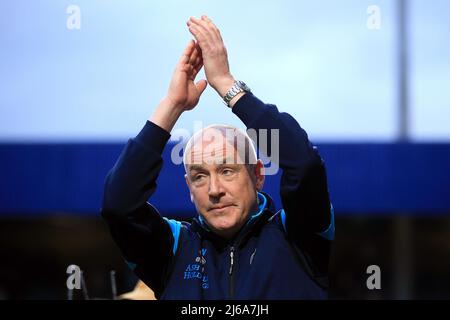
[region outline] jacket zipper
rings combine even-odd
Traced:
[[[234,295],[234,276],[233,269],[235,260],[234,253],[234,251],[235,249],[233,245],[230,249],[230,260],[229,279],[229,293],[230,299],[233,299]]]

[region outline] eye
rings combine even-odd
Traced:
[[[233,170],[227,168],[223,170],[222,173],[226,176],[228,176],[232,174],[233,172]]]
[[[194,176],[193,180],[196,181],[200,181],[206,176],[202,174],[198,174]]]

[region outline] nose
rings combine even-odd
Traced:
[[[210,197],[217,198],[221,196],[225,193],[222,185],[218,176],[211,176],[210,181],[209,187],[208,194]]]

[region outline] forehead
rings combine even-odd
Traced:
[[[241,137],[234,135],[227,135],[222,131],[212,128],[204,131],[194,139],[192,144],[189,149],[185,150],[187,154],[185,161],[187,166],[195,164],[197,165],[206,164],[244,164],[246,157],[245,155],[247,151],[245,137]]]

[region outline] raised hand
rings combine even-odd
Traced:
[[[223,41],[219,30],[207,16],[203,16],[199,19],[192,17],[188,20],[187,25],[191,33],[196,39],[201,50],[207,80],[212,87],[223,97],[232,86],[234,83],[234,79],[230,72],[227,51]]]
[[[201,80],[196,83],[194,83],[196,76],[203,66],[203,62],[200,48],[194,40],[191,40],[184,51],[176,67],[171,80],[167,94],[166,100],[175,107],[180,108],[184,111],[193,109],[197,104],[201,96],[207,85],[206,80]]]
[[[167,94],[161,101],[149,119],[149,120],[168,132],[170,132],[178,119],[183,112],[192,109],[198,104],[200,97],[207,85],[207,81],[203,79],[194,84],[195,79],[203,64],[200,47],[196,44],[194,40],[191,40],[184,51],[176,67],[171,80]]]

